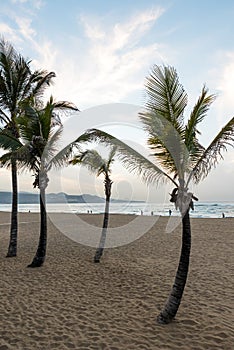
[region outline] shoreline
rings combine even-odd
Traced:
[[[175,208],[173,204],[169,202],[162,203],[145,203],[145,205],[140,205],[125,203],[124,205],[120,205],[115,203],[110,205],[110,214],[133,214],[137,216],[142,214],[145,216],[151,216],[152,211],[154,215],[159,215],[168,217],[170,210],[172,216],[178,217],[180,216],[179,212],[175,210]],[[194,211],[190,210],[190,218],[221,218],[223,214],[227,217],[234,217],[234,202],[228,202],[223,203],[211,202],[210,203],[204,202],[195,203]],[[75,204],[55,204],[47,203],[47,212],[49,215],[53,212],[54,213],[66,213],[83,214],[92,212],[94,214],[100,214],[104,212],[104,204],[97,203]],[[39,205],[27,204],[20,204],[18,208],[18,212],[22,213],[26,213],[30,211],[32,213],[39,213]],[[0,205],[0,211],[7,212],[11,212],[11,205]]]
[[[138,217],[151,217],[151,216],[168,218],[170,217],[175,218],[179,218],[182,216],[178,213],[174,213],[170,216],[167,214],[163,215],[161,214],[157,214],[155,211],[153,214],[149,213],[142,213],[144,214],[136,213],[127,213],[121,212],[123,213],[115,212],[110,212],[109,214],[110,216],[119,215],[119,216],[124,215],[129,216],[127,215]],[[84,212],[78,212],[70,211],[72,212],[56,211],[47,211],[48,218],[51,215],[57,214],[70,215],[76,215],[80,216],[84,215],[104,215],[104,212],[94,212],[90,213]],[[225,215],[225,217],[219,216],[212,217],[208,216],[195,216],[196,214],[192,212],[191,214],[190,212],[190,218],[191,220],[198,219],[234,219],[234,216],[231,216]],[[18,211],[18,214],[21,215],[31,214],[32,215],[38,215],[41,213],[38,211],[29,211],[31,212],[25,211]],[[5,214],[10,216],[11,212],[12,211],[4,211],[0,210],[0,214]]]

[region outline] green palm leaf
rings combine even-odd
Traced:
[[[187,95],[183,87],[179,82],[179,79],[176,70],[172,67],[161,66],[154,65],[152,69],[151,74],[147,77],[146,82],[146,89],[148,100],[146,103],[146,109],[162,116],[172,123],[175,128],[180,132],[182,128],[184,119],[183,113],[185,108],[187,104]]]
[[[0,123],[2,123],[6,125],[10,123],[10,119],[9,117],[4,111],[0,109]]]
[[[105,172],[106,166],[106,160],[95,150],[88,150],[83,152],[82,152],[78,155],[75,156],[70,162],[70,164],[75,165],[77,164],[84,165],[90,172],[97,173],[98,177],[102,172]]]
[[[50,160],[49,165],[49,169],[52,168],[59,168],[67,165],[72,163],[69,161],[75,151],[74,150],[79,151],[81,154],[81,145],[85,143],[89,142],[89,136],[85,134],[82,134],[76,139],[57,152]]]
[[[106,144],[104,145],[115,146],[116,148],[116,153],[118,158],[129,171],[134,173],[140,175],[144,182],[148,183],[156,183],[163,182],[167,180],[171,180],[177,187],[177,183],[167,174],[161,169],[142,155],[132,148],[123,142],[111,135],[103,131],[96,129],[89,129],[86,134],[90,142],[91,141],[96,141]]]
[[[12,152],[8,152],[4,154],[0,157],[0,159],[1,167],[10,168],[12,163],[13,154]]]
[[[9,150],[14,151],[18,149],[18,148],[22,146],[22,143],[18,139],[13,136],[11,131],[5,128],[0,130],[0,147],[4,149],[5,150]]]
[[[180,83],[176,70],[172,67],[162,67],[155,65],[146,81],[146,91],[148,99],[146,103],[146,111],[140,113],[139,116],[143,124],[145,129],[149,135],[148,142],[149,146],[153,150],[153,154],[165,171],[171,173],[175,177],[184,178],[184,174],[188,169],[188,153],[183,141],[184,119],[184,111],[187,104],[187,96],[182,85]]]
[[[223,158],[222,153],[223,151],[227,151],[227,146],[234,146],[234,118],[232,118],[221,130],[218,134],[206,149],[198,160],[192,171],[188,180],[188,184],[192,178],[197,184],[199,182],[207,176],[212,168],[215,167],[219,160]]]
[[[197,138],[197,134],[201,134],[198,129],[198,124],[201,123],[206,116],[211,104],[213,103],[216,97],[215,95],[208,95],[208,89],[204,86],[196,104],[195,105],[190,115],[190,117],[185,128],[184,134],[183,138],[186,146],[190,154],[190,159],[193,165],[202,154],[204,152],[205,148],[199,143]]]
[[[140,113],[140,118],[144,125],[144,129],[149,133],[148,143],[150,147],[153,151],[153,155],[157,160],[165,171],[172,173],[174,177],[179,176],[179,178],[183,179],[185,173],[189,171],[189,154],[181,135],[177,130],[172,123],[162,116],[154,112],[146,112],[144,113]]]

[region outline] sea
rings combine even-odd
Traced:
[[[171,216],[179,216],[179,213],[171,203],[156,203],[134,202],[123,202],[119,203],[110,203],[110,213],[121,214],[150,215],[168,216],[171,209]],[[224,216],[227,217],[234,217],[234,202],[200,202],[195,204],[194,211],[190,210],[190,216],[196,218],[220,218]],[[52,203],[47,203],[47,211],[55,213],[94,213],[103,213],[104,209],[104,203]],[[39,204],[19,204],[18,208],[19,212],[39,212]],[[0,211],[11,212],[11,204],[0,204]]]

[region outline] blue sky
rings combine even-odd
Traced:
[[[142,1],[124,1],[28,0],[0,0],[0,33],[8,40],[26,57],[32,59],[32,68],[42,68],[56,72],[55,84],[48,93],[52,93],[57,100],[68,100],[73,102],[83,111],[99,105],[113,103],[123,103],[144,106],[144,80],[153,64],[166,64],[175,66],[189,97],[188,112],[194,104],[205,82],[211,93],[216,93],[218,96],[203,126],[202,142],[207,145],[222,126],[233,116],[234,108],[233,92],[234,88],[234,46],[233,35],[234,1],[205,0],[189,1],[184,0]],[[221,163],[196,191],[202,200],[233,200],[234,153],[231,149]],[[116,167],[113,175],[116,186],[116,197],[129,193],[135,198],[145,198],[146,187],[141,185],[137,179],[119,171]],[[72,184],[72,176],[64,174],[62,190],[70,193],[79,191]],[[2,170],[1,190],[10,188],[9,172]],[[29,185],[31,178],[23,174],[20,179],[20,190],[31,190]],[[102,195],[102,180],[95,180],[95,192]],[[82,191],[93,192],[89,184],[91,177],[86,185],[83,181]],[[93,116],[95,126],[101,122]],[[58,190],[51,184],[50,190]],[[135,139],[134,130],[130,138]],[[164,196],[163,191],[160,198]]]

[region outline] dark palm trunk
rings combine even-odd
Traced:
[[[28,265],[28,267],[33,268],[42,266],[45,260],[46,255],[47,239],[47,215],[46,210],[45,193],[45,189],[41,187],[40,192],[40,214],[41,218],[40,227],[40,233],[38,247],[36,253],[36,254],[31,264]]]
[[[94,258],[94,262],[97,263],[99,263],[101,258],[102,257],[105,245],[107,231],[109,218],[109,208],[111,192],[111,188],[112,182],[108,176],[107,174],[104,182],[105,186],[106,201],[103,223],[102,231],[100,240],[99,245],[99,246],[96,251]]]
[[[174,283],[169,297],[164,308],[160,313],[157,320],[160,324],[166,324],[173,320],[179,308],[183,293],[186,283],[188,273],[189,265],[190,254],[191,244],[191,233],[190,222],[189,211],[188,209],[183,217],[182,222],[183,227],[182,232],[182,245],[180,259]]]
[[[10,237],[10,241],[9,243],[7,257],[15,257],[17,254],[17,245],[18,225],[18,198],[17,177],[17,165],[16,160],[12,159],[11,163],[12,181],[12,205],[11,220]]]

